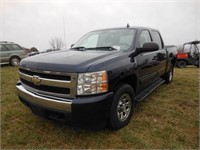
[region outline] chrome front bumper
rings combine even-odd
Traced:
[[[25,100],[26,101],[30,103],[45,107],[56,110],[67,112],[71,112],[71,108],[72,102],[71,100],[64,101],[58,100],[53,99],[40,96],[30,92],[25,89],[21,84],[22,83],[18,83],[16,86],[18,96]]]

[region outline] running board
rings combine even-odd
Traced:
[[[159,79],[147,88],[140,93],[140,94],[136,96],[136,101],[140,102],[141,101],[145,98],[153,91],[159,86],[165,82],[165,80],[164,80],[160,78],[161,79]]]

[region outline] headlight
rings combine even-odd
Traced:
[[[108,91],[108,85],[107,76],[107,72],[105,71],[98,71],[100,72],[83,73],[78,74],[78,78],[77,93],[79,95],[85,95],[96,94],[106,92]]]

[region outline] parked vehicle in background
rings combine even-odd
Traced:
[[[29,56],[33,56],[41,53],[38,51],[34,51],[32,52],[31,52],[27,55]]]
[[[17,44],[16,44],[12,42],[5,41],[1,41],[0,44],[0,62],[1,66],[3,64],[9,64],[13,66],[18,66],[21,59],[25,58],[27,56],[23,48]]]
[[[59,51],[61,49],[47,49],[42,52],[48,52]]]
[[[39,54],[47,53],[57,51],[59,50],[53,49],[48,49],[46,50],[38,52],[40,51],[33,51],[28,54],[28,56],[33,56]]]
[[[58,120],[68,120],[65,118],[70,118],[74,121],[97,120],[103,119],[107,121],[111,129],[115,130],[126,126],[130,121],[136,101],[141,101],[150,93],[160,85],[164,83],[171,83],[173,78],[173,70],[176,59],[177,50],[175,46],[166,47],[158,30],[141,27],[128,27],[126,28],[114,28],[94,31],[89,33],[84,36],[69,50],[64,50],[41,54],[27,58],[20,62],[19,72],[20,80],[16,85],[18,96],[22,103],[29,107],[35,114]]]
[[[28,56],[32,56],[40,53],[37,48],[33,47],[32,48],[28,49],[30,48],[24,48],[25,51]]]
[[[186,67],[188,65],[194,65],[198,67],[199,67],[199,58],[200,52],[199,54],[200,41],[193,41],[183,44],[183,49],[181,53],[180,51],[177,55],[177,59],[176,64],[177,67],[182,68]]]

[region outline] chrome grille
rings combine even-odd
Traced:
[[[19,72],[20,79],[24,88],[36,94],[40,94],[48,97],[50,96],[64,98],[74,98],[76,94],[76,88],[77,74],[75,73],[67,73],[59,72],[47,71],[35,70],[27,68],[21,68],[20,67]]]

